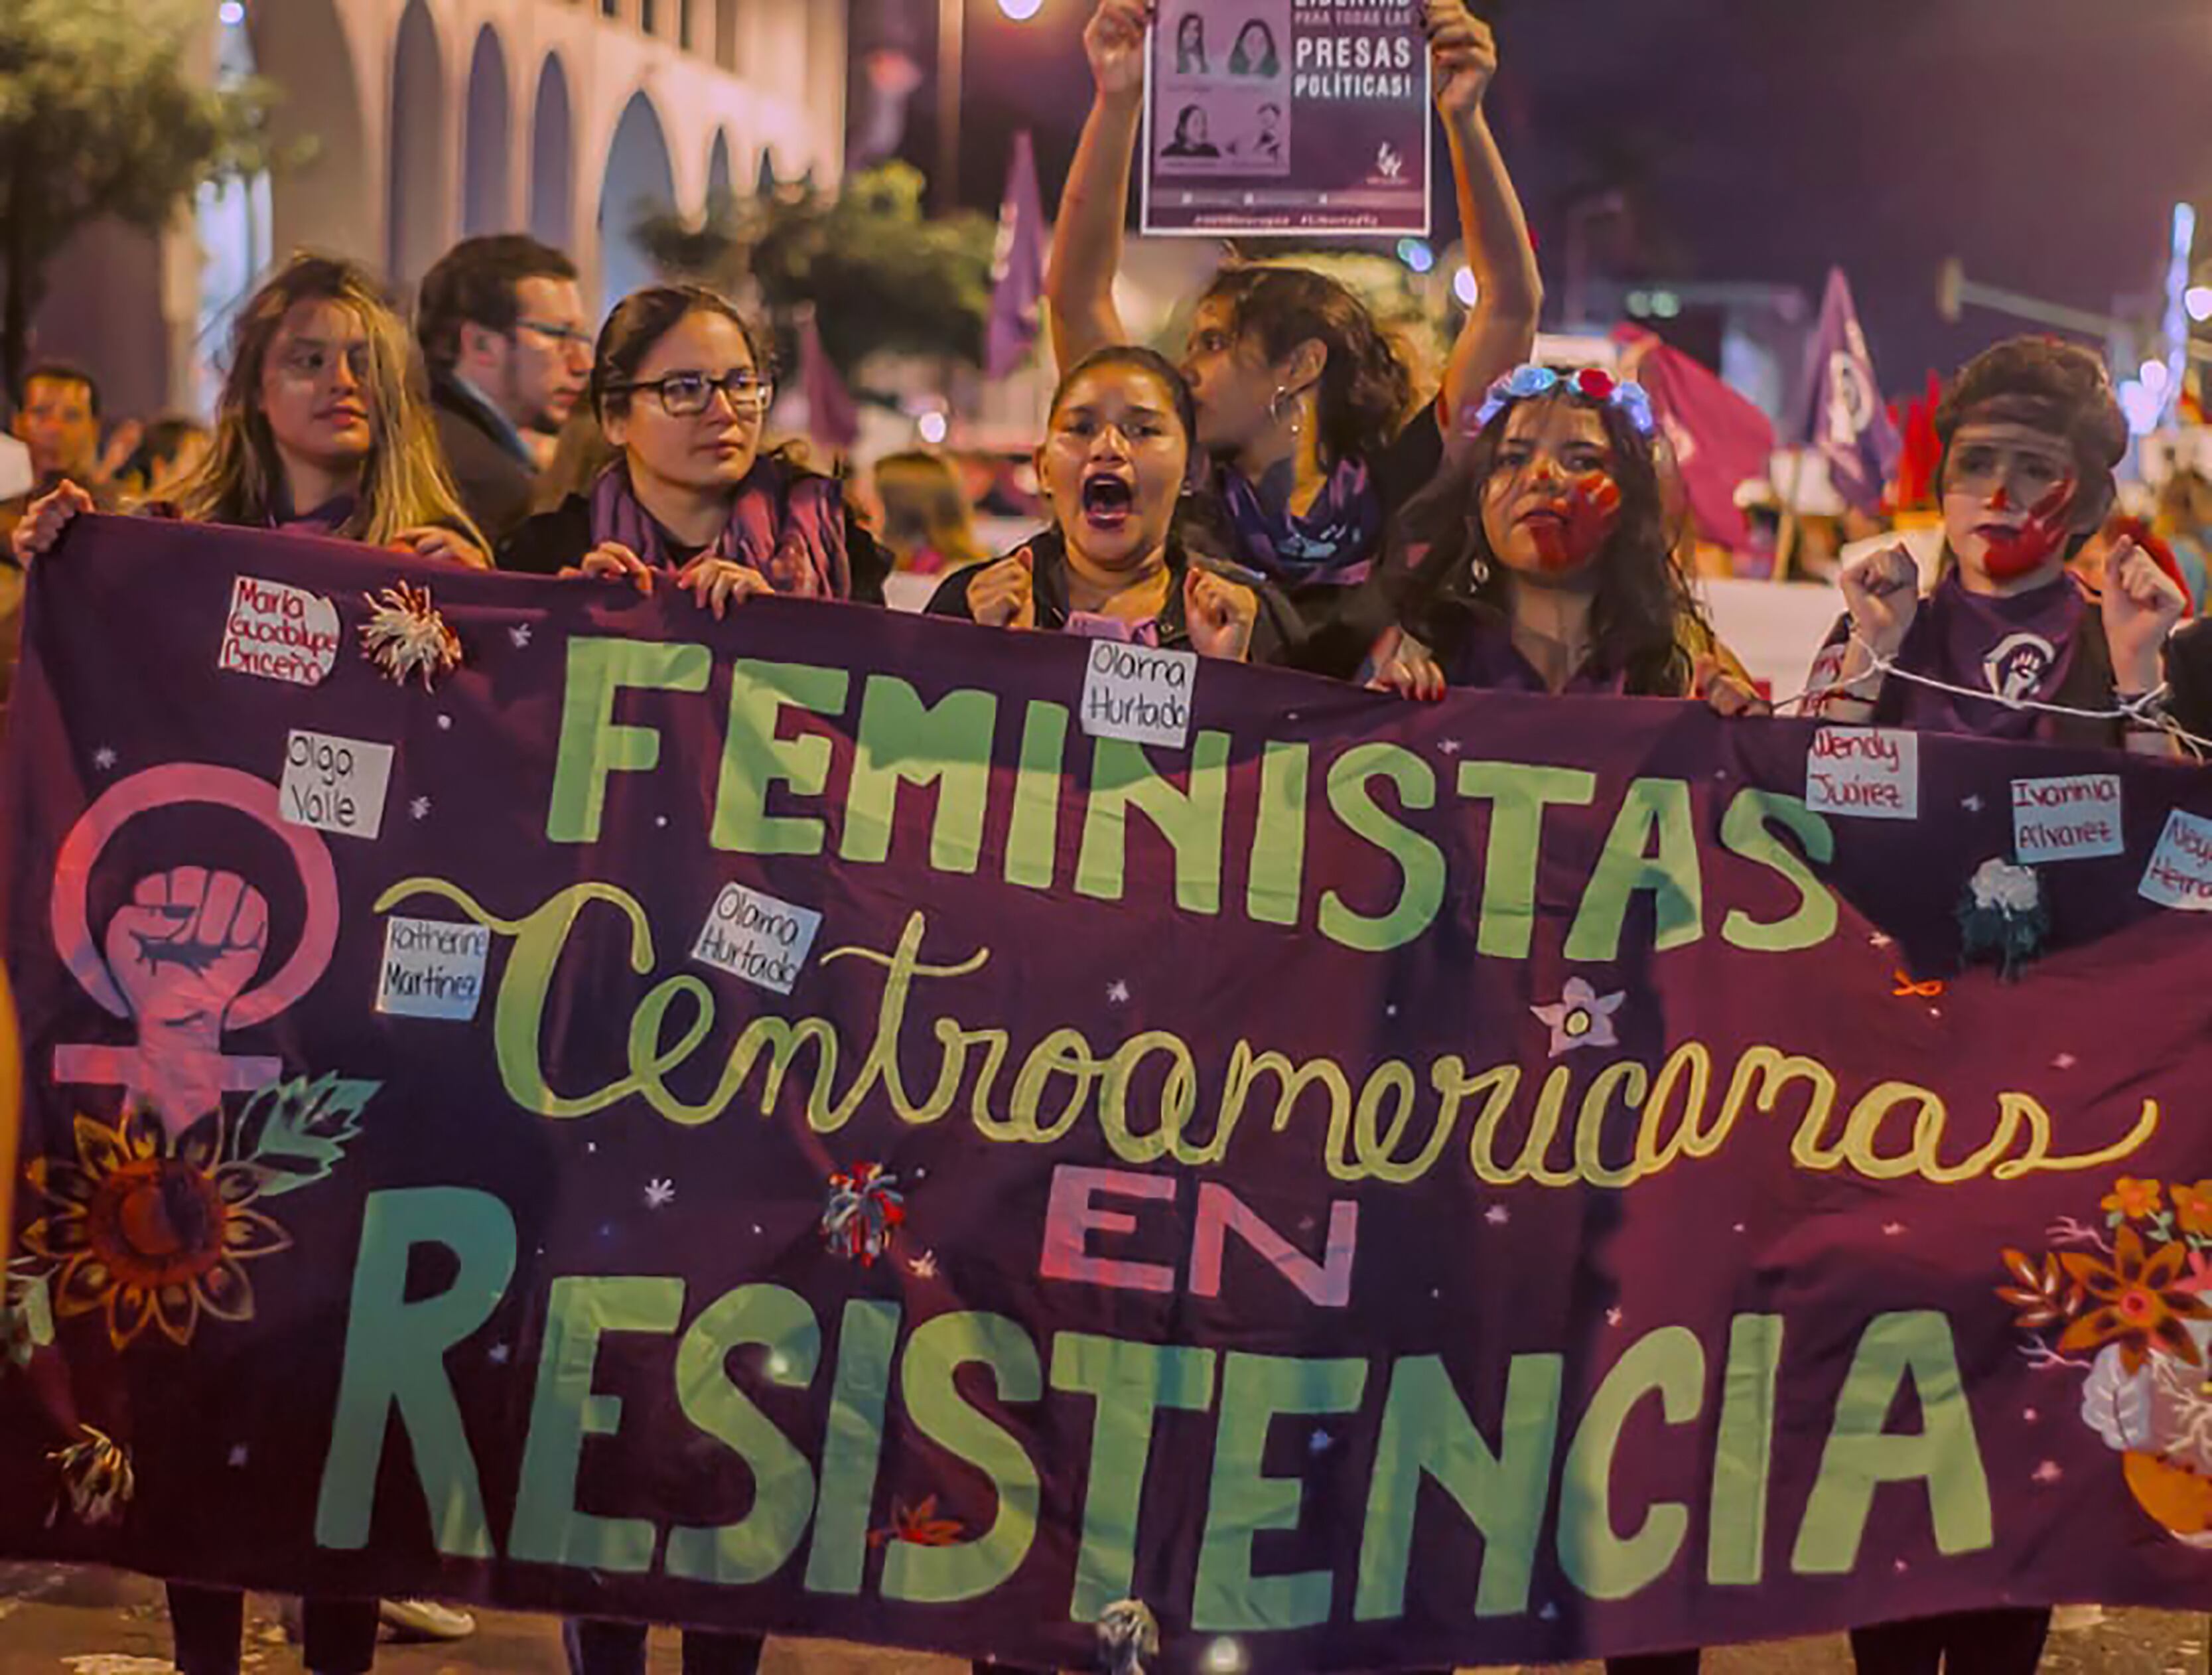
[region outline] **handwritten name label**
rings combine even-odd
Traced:
[[[2114,775],[2086,775],[2066,777],[2013,781],[2012,789],[2016,859],[2024,865],[2116,856],[2124,852],[2121,779]]]
[[[1186,745],[1199,658],[1194,652],[1156,649],[1103,639],[1092,643],[1086,661],[1086,677],[1081,704],[1081,725],[1087,734],[1139,743],[1181,747]]]
[[[388,920],[376,1005],[377,1012],[390,1015],[465,1021],[474,1018],[483,990],[484,970],[491,940],[490,929],[482,926],[394,917]]]
[[[2169,908],[2194,912],[2212,912],[2212,821],[2173,810],[2138,889],[2142,897]]]
[[[1827,728],[1815,734],[1808,758],[1806,804],[1813,811],[1850,817],[1911,820],[1917,818],[1918,772],[1917,734],[1908,731],[1852,728]]]
[[[284,822],[372,841],[380,835],[393,754],[392,746],[295,729],[289,734],[280,794],[280,813]]]
[[[220,669],[304,685],[319,685],[334,667],[341,637],[338,618],[331,601],[306,590],[240,575],[235,580],[217,665]]]
[[[781,995],[790,995],[803,969],[822,920],[818,912],[733,883],[726,885],[714,904],[692,953],[695,959]]]

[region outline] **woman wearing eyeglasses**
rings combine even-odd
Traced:
[[[840,484],[760,447],[774,389],[768,358],[744,318],[727,300],[702,287],[660,286],[634,293],[614,311],[599,334],[588,393],[605,439],[617,456],[586,491],[525,522],[500,550],[502,570],[620,581],[647,593],[672,585],[719,617],[750,594],[772,593],[880,603],[887,561],[849,515]]]

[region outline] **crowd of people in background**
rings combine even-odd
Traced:
[[[1416,389],[1407,358],[1352,289],[1292,263],[1231,265],[1204,292],[1179,359],[1132,342],[1113,303],[1141,111],[1149,0],[1099,0],[1085,37],[1097,94],[1060,204],[1047,282],[1048,326],[1060,375],[1033,459],[1041,528],[1004,555],[985,550],[971,515],[975,484],[945,455],[902,452],[878,461],[866,514],[843,478],[767,435],[777,372],[759,322],[711,289],[662,284],[615,299],[598,329],[567,256],[520,234],[468,240],[422,283],[411,332],[368,273],[320,256],[293,259],[242,309],[215,420],[112,425],[90,374],[59,362],[32,368],[13,419],[37,481],[0,513],[0,633],[12,634],[25,568],[64,552],[73,518],[109,510],[349,539],[442,562],[678,595],[720,618],[765,594],[881,604],[895,573],[928,578],[927,613],[994,629],[1078,633],[1288,668],[1431,702],[1454,690],[1705,700],[1731,716],[1765,707],[1709,620],[1687,570],[1666,442],[1642,388],[1602,370],[1530,363],[1542,298],[1535,252],[1483,107],[1498,63],[1492,33],[1457,0],[1425,0],[1425,15],[1475,294],[1437,390]],[[1856,556],[1812,555],[1838,577],[1844,613],[1812,676],[1814,708],[1838,721],[2183,755],[2185,734],[2212,734],[2212,643],[2184,622],[2207,594],[2212,480],[2177,469],[2147,520],[2115,510],[2125,426],[2100,359],[2045,338],[1990,350],[1951,380],[1938,411],[1935,564],[1883,533]],[[2015,1611],[1861,1630],[1854,1645],[1867,1675],[1966,1669],[2026,1675],[2039,1660],[2048,1617]],[[238,1669],[239,1596],[182,1587],[172,1592],[179,1667],[191,1675]],[[370,1667],[380,1614],[362,1602],[309,1600],[303,1613],[308,1666],[331,1675]],[[643,1629],[584,1622],[568,1638],[580,1675],[643,1669]],[[762,1644],[749,1635],[691,1635],[686,1670],[751,1672]],[[1614,1660],[1615,1675],[1681,1675],[1699,1660],[1691,1651]],[[1186,28],[1185,62],[1206,47]]]

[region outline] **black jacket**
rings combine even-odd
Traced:
[[[579,563],[592,548],[591,503],[587,496],[576,494],[554,509],[529,517],[500,545],[495,558],[499,570],[551,576]],[[846,515],[847,553],[852,578],[851,602],[878,606],[884,604],[884,583],[890,567],[889,557],[848,509]]]
[[[516,453],[500,421],[471,393],[447,375],[434,375],[431,389],[432,415],[439,439],[465,510],[495,549],[529,516],[536,472],[532,464]]]
[[[2181,626],[2167,641],[2165,654],[2170,713],[2185,730],[2199,738],[2212,739],[2212,618],[2203,618]]]

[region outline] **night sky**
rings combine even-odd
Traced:
[[[2212,3],[2191,0],[1493,0],[1504,58],[1492,116],[1531,210],[1554,300],[1565,282],[1554,229],[1575,197],[1601,181],[1624,184],[1636,209],[1635,234],[1607,252],[1620,278],[1789,282],[1814,293],[1831,262],[1850,273],[1885,386],[1905,390],[2017,326],[1971,309],[1960,326],[1946,326],[1935,309],[1936,268],[1954,253],[1983,281],[2105,313],[2122,292],[2148,299],[2160,283],[2172,204],[2185,197],[2212,210]],[[1050,209],[1089,95],[1079,40],[1090,0],[1048,0],[1032,22],[1006,21],[994,0],[970,0],[963,192],[980,208],[996,203],[1012,129],[1033,128]],[[927,89],[916,100],[915,139],[928,131]]]

